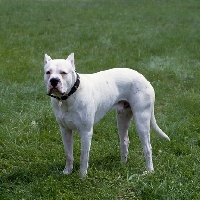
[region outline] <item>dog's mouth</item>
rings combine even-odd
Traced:
[[[59,95],[63,95],[64,94],[60,89],[53,87],[49,89],[48,92],[49,96],[51,94]]]

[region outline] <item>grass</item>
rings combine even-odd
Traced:
[[[0,0],[0,82],[1,86],[0,107],[0,199],[125,199],[157,199],[161,200],[182,199],[199,199],[200,191],[199,177],[200,173],[200,127],[199,123],[200,115],[200,70],[200,2],[196,0],[179,0],[175,1],[151,0],[100,0],[71,0],[67,1],[59,0],[17,0]],[[43,81],[43,59],[44,53],[48,53],[53,58],[66,58],[71,52],[75,52],[76,68],[79,73],[91,73],[102,70],[117,67],[126,67],[134,69],[144,74],[154,87],[156,92],[155,114],[159,125],[171,138],[171,142],[167,142],[152,132],[151,137],[155,174],[141,175],[145,169],[145,163],[140,142],[136,133],[133,122],[130,129],[130,137],[131,141],[129,159],[126,165],[120,165],[119,143],[114,112],[108,113],[94,128],[94,133],[90,157],[90,165],[87,179],[83,181],[78,177],[79,169],[80,143],[79,135],[75,132],[75,155],[74,172],[68,176],[64,176],[61,172],[65,163],[64,152],[58,126],[53,115],[49,99],[45,94],[45,87]]]

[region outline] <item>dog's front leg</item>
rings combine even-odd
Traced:
[[[67,175],[71,173],[73,169],[73,160],[74,162],[73,153],[73,137],[72,130],[66,129],[62,127],[60,127],[61,129],[62,139],[64,146],[65,153],[66,157],[66,165],[63,171],[63,173]]]
[[[92,127],[90,131],[82,131],[80,132],[81,140],[81,148],[80,165],[80,174],[81,178],[85,178],[87,174],[88,163],[89,159],[89,154],[91,143],[91,142],[93,131]]]

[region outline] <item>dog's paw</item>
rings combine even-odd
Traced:
[[[73,168],[71,167],[65,167],[63,171],[63,174],[68,175],[72,173]]]
[[[148,175],[149,174],[154,173],[154,170],[150,171],[144,171],[142,174],[142,176]]]
[[[127,162],[127,156],[121,156],[121,163],[124,164]]]
[[[81,169],[79,175],[81,179],[85,179],[87,175],[87,170],[83,170],[83,172]]]

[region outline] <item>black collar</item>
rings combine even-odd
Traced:
[[[77,77],[76,82],[74,84],[74,86],[73,86],[68,94],[66,93],[65,93],[60,97],[55,96],[51,94],[46,94],[48,95],[54,98],[55,98],[60,101],[63,100],[65,100],[77,90],[80,84],[80,75],[79,77],[78,73],[76,73]]]

